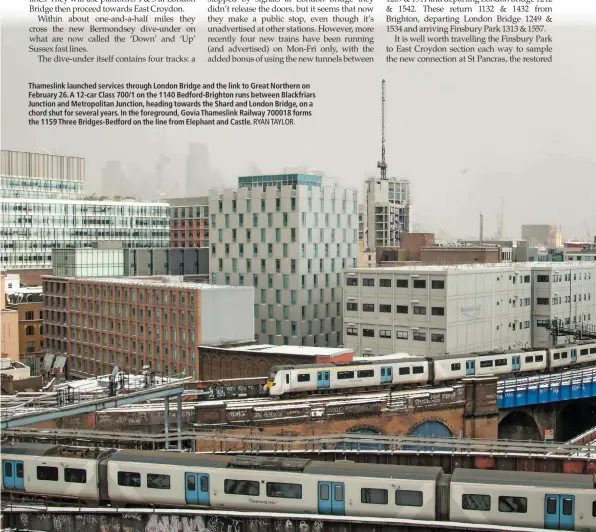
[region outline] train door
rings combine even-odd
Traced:
[[[512,357],[512,370],[515,371],[519,371],[521,366],[520,363],[520,356],[518,355]]]
[[[187,504],[191,504],[205,506],[210,506],[209,478],[209,474],[193,473],[185,473],[185,496]]]
[[[547,494],[545,497],[545,528],[559,530],[574,530],[574,521],[575,497],[571,495]]]
[[[577,361],[577,349],[573,348],[572,350],[571,348],[571,363],[576,363]]]
[[[387,383],[391,383],[392,381],[392,367],[382,367],[381,370],[381,384]]]
[[[466,375],[474,375],[475,373],[475,361],[473,360],[467,360],[466,363]]]
[[[22,461],[2,460],[2,466],[3,484],[5,489],[10,490],[16,489],[17,490],[24,490],[24,464]]]
[[[318,482],[318,492],[319,496],[318,509],[320,514],[335,515],[345,515],[345,488],[344,483],[328,482]]]
[[[330,372],[327,370],[323,370],[321,371],[317,371],[317,388],[329,388],[330,384]]]

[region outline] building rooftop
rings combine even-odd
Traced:
[[[514,271],[521,268],[531,269],[544,268],[555,268],[559,269],[564,268],[595,267],[592,262],[577,263],[569,262],[548,262],[527,262],[505,263],[485,263],[463,264],[441,265],[411,265],[378,267],[348,268],[344,270],[347,273],[373,273],[371,272],[394,273],[427,272],[452,272],[478,270],[489,269]]]
[[[138,200],[130,200],[132,199],[123,200],[79,200],[44,198],[40,199],[28,198],[3,198],[2,202],[15,203],[21,203],[25,202],[29,204],[40,204],[47,203],[60,204],[93,205],[137,206],[160,207],[170,208],[170,204],[166,202],[150,202]]]
[[[257,345],[244,346],[240,348],[245,351],[256,351],[266,353],[291,355],[316,356],[332,356],[347,353],[351,353],[353,349],[345,348],[333,348],[306,346],[278,345],[261,344]],[[228,350],[238,350],[238,347],[233,347]]]
[[[190,206],[208,206],[209,202],[209,196],[202,196],[198,197],[192,197],[174,198],[170,198],[163,200],[172,206],[183,206],[181,207]]]
[[[48,276],[48,278],[53,278],[66,279],[71,281],[84,282],[99,284],[126,285],[153,287],[174,288],[200,290],[246,289],[254,290],[253,286],[242,286],[218,285],[202,283],[186,282],[183,281],[183,276],[161,276],[137,278],[133,277],[78,277],[56,276]]]

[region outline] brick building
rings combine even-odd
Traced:
[[[43,278],[45,343],[48,353],[68,357],[67,370],[70,374],[97,375],[110,373],[114,366],[132,373],[139,372],[148,364],[154,372],[199,377],[199,360],[197,354],[197,345],[216,345],[254,341],[254,320],[253,315],[254,291],[252,287],[234,287],[180,282],[180,277],[116,278],[78,278],[49,276]]]
[[[5,274],[1,272],[0,277],[0,358],[9,358],[18,361],[19,357],[18,324],[18,314],[15,310],[6,308],[5,281]]]
[[[436,264],[440,265],[445,264],[449,264],[496,263],[501,262],[500,257],[501,254],[500,247],[496,246],[471,247],[461,246],[432,246],[430,247],[422,247],[420,250],[420,262],[425,265]]]
[[[43,296],[39,293],[27,293],[25,288],[22,292],[8,295],[7,304],[7,308],[16,311],[18,318],[18,334],[19,356],[20,361],[27,365],[31,371],[31,375],[39,374],[44,353],[43,346]]]
[[[208,197],[196,197],[194,198],[178,198],[166,200],[170,205],[170,247],[175,248],[188,248],[209,247],[209,214]]]

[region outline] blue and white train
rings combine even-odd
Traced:
[[[431,358],[413,356],[403,353],[379,357],[358,358],[351,362],[273,366],[266,385],[269,395],[282,398],[300,396],[315,392],[325,393],[358,391],[430,385],[436,386],[450,384],[468,376],[545,373],[569,369],[596,362],[596,341],[582,343],[545,349],[528,349],[520,351],[482,353],[466,355],[447,355]]]
[[[596,532],[596,492],[593,475],[584,475],[456,469],[452,475],[444,474],[441,467],[431,467],[360,464],[347,461],[330,462],[295,459],[212,455],[128,450],[75,448],[52,445],[16,443],[2,445],[2,493],[3,501],[41,497],[45,499],[73,500],[79,503],[132,507],[155,506],[178,508],[194,507],[253,512],[315,514],[457,522],[588,532]]]

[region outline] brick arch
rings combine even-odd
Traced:
[[[357,424],[350,427],[344,432],[349,433],[356,433],[362,430],[374,431],[374,433],[381,435],[385,435],[385,433],[382,429],[377,426],[368,424]]]
[[[515,409],[510,412],[507,412],[498,423],[498,439],[520,440],[529,441],[527,440],[541,441],[542,430],[535,418],[530,411],[523,409]]]
[[[243,366],[242,370],[243,376],[247,378],[254,377],[258,377],[256,370],[257,364],[256,366],[255,361],[251,360],[245,360],[244,366]]]
[[[231,378],[235,379],[244,377],[245,375],[242,374],[242,366],[240,358],[236,356],[235,356],[231,358],[230,364]]]
[[[210,357],[210,361],[208,366],[210,369],[207,380],[219,380],[221,377],[221,370],[220,357],[216,355]]]
[[[269,374],[269,367],[270,367],[268,363],[265,359],[261,358],[260,358],[257,365],[257,373],[256,377],[267,377]]]
[[[230,368],[231,370],[230,359],[226,356],[222,356],[220,360],[220,379],[226,379],[230,378]]]
[[[447,421],[440,417],[430,417],[414,424],[410,428],[407,432],[408,435],[410,435],[416,431],[420,427],[424,425],[429,422],[435,422],[439,423],[449,430],[453,436],[455,432],[453,428]]]

